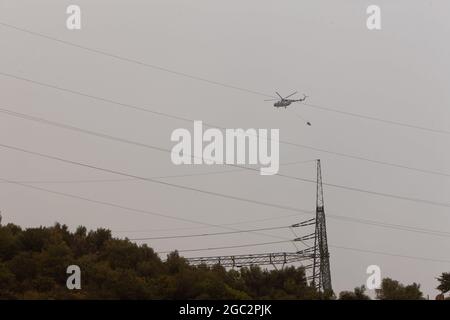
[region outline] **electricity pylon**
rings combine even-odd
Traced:
[[[329,255],[327,240],[326,223],[324,207],[323,190],[322,182],[321,165],[320,158],[317,162],[316,198],[316,221],[315,230],[314,251],[312,284],[321,292],[332,292]]]
[[[321,166],[320,160],[317,160],[316,202],[316,217],[293,225],[293,227],[305,227],[315,225],[315,229],[314,233],[293,239],[292,242],[299,241],[307,244],[303,241],[314,240],[314,245],[307,246],[306,249],[293,252],[287,252],[267,253],[240,255],[219,256],[187,258],[187,262],[192,265],[221,265],[224,267],[244,267],[256,265],[283,265],[302,262],[304,270],[310,272],[312,268],[312,274],[306,278],[314,288],[315,287],[320,293],[331,294],[332,290],[330,270],[329,254],[327,240],[322,181]]]

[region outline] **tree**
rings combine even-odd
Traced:
[[[1,227],[0,225],[0,261],[3,260],[8,260],[15,256],[19,250],[19,245],[16,237],[11,229],[7,227]]]
[[[442,273],[442,275],[436,279],[440,282],[440,283],[437,288],[440,291],[444,294],[450,291],[450,272],[446,273]]]
[[[370,300],[370,297],[364,293],[366,289],[364,285],[360,286],[362,287],[356,287],[353,292],[349,291],[344,291],[340,292],[339,296],[339,300]]]
[[[411,284],[406,286],[402,284],[395,280],[388,278],[384,278],[381,284],[381,288],[376,290],[377,299],[384,300],[420,300],[424,299],[423,294],[420,290],[420,285],[416,283]]]
[[[204,265],[192,266],[175,251],[169,254],[164,261],[147,245],[138,245],[126,239],[113,238],[110,231],[105,229],[90,231],[81,226],[72,233],[68,227],[57,223],[51,227],[44,227],[24,229],[12,224],[0,225],[0,299],[334,299],[333,293],[320,293],[308,283],[304,268],[300,267],[286,267],[279,270],[269,270],[255,266],[228,270],[219,265],[211,266]],[[384,279],[380,291],[376,293],[379,299],[421,299],[422,295],[417,284],[405,286],[391,279]],[[68,265],[78,265],[82,271],[82,290],[68,290],[66,286]],[[350,291],[341,292],[340,299],[364,300],[368,299],[363,286]],[[448,291],[449,275],[445,273],[439,278],[441,290]]]

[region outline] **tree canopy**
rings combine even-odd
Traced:
[[[15,224],[0,226],[0,298],[5,299],[314,299],[320,297],[314,288],[307,284],[304,268],[287,267],[280,270],[264,270],[256,266],[237,270],[227,270],[219,266],[208,267],[204,265],[195,267],[190,265],[176,252],[169,254],[164,262],[152,249],[145,245],[137,245],[127,240],[112,238],[110,230],[102,229],[88,232],[85,227],[80,227],[73,233],[64,225],[57,224],[52,227],[31,228],[24,230]],[[68,275],[65,271],[69,265],[78,265],[81,270],[82,290],[68,290],[66,283]]]
[[[321,294],[307,282],[303,267],[288,267],[278,270],[268,270],[255,266],[228,270],[218,265],[209,267],[205,265],[192,266],[175,251],[169,254],[164,261],[147,245],[138,245],[126,239],[113,238],[110,230],[100,228],[92,232],[81,226],[73,232],[69,231],[67,226],[58,223],[51,227],[44,227],[23,229],[15,224],[0,225],[0,299],[334,299],[333,293]],[[424,299],[419,284],[405,285],[386,277],[376,292],[377,299],[386,300],[395,300]],[[81,290],[69,290],[66,285],[68,275],[66,271],[69,265],[78,265],[81,271]],[[360,286],[351,291],[342,291],[339,295],[340,300],[367,300],[371,298],[365,293],[365,286]],[[437,288],[443,293],[450,292],[450,273],[444,273],[436,279],[440,282]]]
[[[442,273],[442,275],[436,279],[439,281],[439,284],[437,288],[440,291],[444,294],[450,291],[450,272],[446,273]]]
[[[416,283],[409,285],[404,285],[395,280],[388,278],[384,278],[381,284],[381,288],[376,290],[376,294],[378,299],[383,300],[420,300],[424,299],[423,294],[420,290],[420,285]]]
[[[362,287],[356,287],[353,292],[351,291],[344,291],[340,292],[339,296],[339,300],[370,300],[370,298],[369,296],[365,294],[366,289],[365,286],[360,286]]]

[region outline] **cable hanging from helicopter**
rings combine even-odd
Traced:
[[[274,107],[278,109],[279,108],[284,107],[285,109],[293,103],[296,102],[301,102],[305,101],[308,96],[304,94],[303,93],[303,98],[297,99],[288,99],[299,92],[295,92],[285,97],[283,97],[277,92],[275,92],[279,98],[273,99],[268,99],[264,101],[276,101],[273,105]],[[297,115],[298,116],[303,120],[305,121],[308,126],[311,126],[311,123],[302,118],[301,116]]]

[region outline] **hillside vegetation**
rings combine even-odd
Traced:
[[[304,269],[291,267],[280,270],[269,271],[254,267],[228,271],[219,266],[209,267],[204,266],[194,267],[190,266],[175,251],[167,256],[167,260],[163,262],[153,250],[145,245],[139,246],[127,240],[112,238],[110,231],[103,229],[87,232],[86,228],[80,227],[74,232],[70,232],[66,226],[58,224],[52,227],[33,228],[24,230],[12,224],[0,227],[0,299],[35,299],[312,299],[318,297],[315,290],[307,285]],[[81,290],[70,290],[65,286],[69,275],[65,272],[69,265],[78,265],[81,270]]]
[[[321,295],[307,283],[304,268],[288,267],[278,270],[267,270],[256,267],[227,270],[219,266],[208,267],[203,265],[196,267],[188,265],[185,259],[173,251],[164,262],[150,247],[144,245],[139,246],[128,240],[113,238],[109,230],[103,229],[88,232],[85,227],[78,227],[75,232],[70,232],[66,225],[56,224],[52,227],[45,227],[24,229],[14,224],[0,225],[0,299],[331,299],[336,297],[331,294]],[[404,285],[397,281],[385,277],[382,282],[381,287],[375,291],[377,299],[424,299],[419,284]],[[67,269],[69,265],[78,265],[81,271],[81,289],[69,290],[66,284],[68,278]],[[337,296],[343,300],[367,300],[364,285],[352,291],[343,291]],[[444,273],[436,279],[439,283],[437,289],[442,292],[439,299],[445,299],[444,294],[450,292],[450,273]]]

